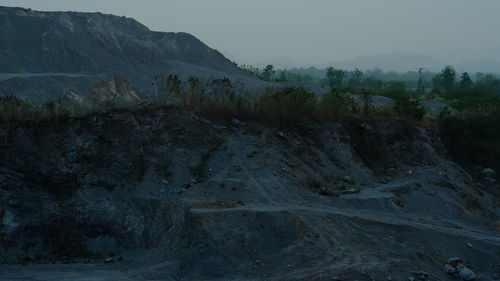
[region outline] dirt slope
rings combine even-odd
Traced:
[[[449,280],[442,269],[449,257],[460,256],[484,280],[498,278],[500,258],[499,211],[490,195],[477,188],[474,180],[448,157],[446,149],[432,129],[390,121],[368,122],[357,121],[349,124],[299,124],[294,127],[273,128],[254,124],[241,127],[215,125],[175,106],[113,111],[105,114],[62,122],[5,126],[0,129],[0,210],[2,219],[0,229],[0,256],[7,265],[0,266],[0,280],[382,280],[406,280],[412,271],[424,270],[430,274],[429,280]],[[32,265],[56,261],[76,264]]]

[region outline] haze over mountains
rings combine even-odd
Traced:
[[[320,69],[332,66],[348,70],[353,70],[356,68],[363,70],[370,70],[375,68],[379,68],[385,71],[393,71],[400,72],[415,71],[421,68],[433,72],[439,71],[446,65],[453,65],[459,71],[467,71],[473,73],[477,72],[492,73],[500,73],[500,61],[472,60],[466,60],[458,62],[450,62],[428,55],[406,52],[392,52],[390,53],[359,56],[349,59],[323,62],[319,63],[299,61],[289,57],[283,56],[272,57],[266,60],[258,60],[254,63],[242,60],[228,53],[228,57],[240,64],[253,65],[260,68],[264,68],[267,65],[271,64],[277,69],[307,68],[313,66]]]

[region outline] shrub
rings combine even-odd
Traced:
[[[439,128],[441,136],[447,147],[452,158],[458,162],[500,169],[500,138],[500,115],[469,114],[461,116],[452,116],[445,118],[439,120]]]
[[[290,120],[309,119],[311,118],[316,107],[316,97],[314,93],[302,87],[294,88],[296,87],[289,87],[276,91],[270,91],[257,98],[255,107],[259,115],[271,119]]]
[[[351,117],[355,111],[356,103],[351,95],[338,92],[339,91],[332,90],[324,95],[321,99],[319,103],[319,113],[322,118],[332,119],[337,120],[349,117]]]
[[[421,105],[419,101],[415,100],[412,100],[405,96],[400,96],[402,97],[397,98],[394,106],[394,110],[397,115],[401,117],[404,117],[417,120],[422,120],[426,112],[425,108]]]

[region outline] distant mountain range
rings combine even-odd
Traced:
[[[460,72],[467,71],[473,73],[477,72],[492,73],[500,73],[500,61],[463,61],[456,63],[447,62],[430,56],[412,53],[394,52],[395,53],[367,56],[361,56],[348,60],[333,62],[321,65],[322,68],[330,66],[346,69],[353,69],[358,68],[364,70],[368,69],[379,68],[385,71],[393,71],[400,72],[415,71],[421,68],[431,71],[440,71],[447,65],[453,65]]]
[[[416,71],[420,68],[433,72],[441,71],[448,64],[454,65],[458,72],[467,71],[473,73],[477,72],[492,73],[500,73],[500,61],[463,61],[456,63],[447,62],[431,56],[413,53],[401,52],[392,52],[394,53],[372,55],[368,56],[360,56],[347,60],[333,61],[326,63],[316,64],[299,62],[291,58],[282,56],[273,58],[267,60],[254,63],[254,66],[262,68],[269,64],[273,65],[277,69],[307,68],[313,66],[323,69],[331,66],[348,70],[353,70],[357,68],[361,70],[370,70],[375,68],[379,68],[385,71],[392,71],[401,72]]]
[[[412,53],[394,52],[394,53],[374,55],[370,56],[360,56],[352,59],[327,63],[319,66],[323,68],[330,66],[333,66],[339,68],[351,70],[357,68],[363,70],[379,68],[385,71],[408,72],[406,71],[417,70],[423,68],[430,71],[437,71],[443,68],[447,63],[443,61],[430,56]]]
[[[279,56],[270,59],[266,61],[261,61],[256,63],[255,66],[260,68],[264,68],[268,65],[272,65],[277,69],[288,69],[300,67],[309,67],[307,64],[299,62],[298,61],[288,57],[283,56]]]

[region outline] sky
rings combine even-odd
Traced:
[[[348,59],[362,55],[385,54],[398,51],[428,55],[452,63],[468,60],[500,60],[500,0],[272,0],[77,0],[0,0],[1,6],[18,6],[37,10],[80,11],[93,12],[97,11],[135,18],[153,30],[159,31],[191,33],[211,47],[217,49],[230,58],[240,63],[256,63],[277,57],[286,57],[305,64],[317,64]]]

